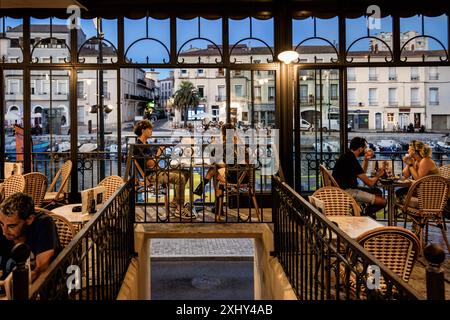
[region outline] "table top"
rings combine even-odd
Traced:
[[[77,204],[73,204],[65,205],[51,210],[55,213],[62,216],[66,218],[69,222],[76,223],[84,223],[90,220],[90,219],[93,215],[88,213],[74,212],[72,211],[73,207],[77,206],[81,206],[81,202]]]
[[[355,239],[359,236],[367,231],[383,226],[383,225],[372,218],[367,216],[327,216],[328,219],[336,223],[337,223],[338,227],[346,233],[352,238]]]

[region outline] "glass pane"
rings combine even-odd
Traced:
[[[0,20],[0,63],[18,63],[23,62],[23,25],[22,19],[15,19],[8,17],[2,17]]]
[[[293,46],[300,55],[300,59],[302,63],[314,63],[335,61],[337,58],[336,49],[338,42],[338,18],[336,17],[330,19],[308,18],[299,20],[294,18],[292,27],[293,31]],[[316,32],[314,35],[314,22],[316,27]]]
[[[96,186],[101,179],[102,170],[105,176],[114,175],[118,175],[118,165],[122,158],[118,153],[118,113],[117,90],[117,71],[113,70],[80,70],[77,74],[77,114],[78,138],[79,180],[80,190]],[[135,81],[131,74],[130,77],[126,77],[123,82]]]
[[[19,70],[4,70],[4,79],[3,79],[5,91],[4,95],[5,103],[5,150],[4,150],[6,162],[24,162],[23,147],[23,141],[24,137],[23,132],[23,73]]]
[[[299,117],[295,119],[294,130],[299,130],[293,134],[300,137],[300,152],[296,161],[299,161],[296,166],[300,171],[296,176],[297,180],[296,185],[300,187],[301,191],[312,191],[320,187],[319,174],[319,165],[323,164],[328,167],[333,167],[336,159],[340,151],[340,121],[341,107],[339,104],[339,74],[338,70],[331,69],[327,70],[314,70],[301,70],[299,73],[299,108],[298,113]]]
[[[221,53],[222,35],[222,19],[210,20],[202,18],[195,18],[189,20],[177,19],[177,39],[178,61],[180,63],[209,63],[213,64],[222,61]]]
[[[70,157],[69,151],[70,149],[70,96],[68,88],[69,80],[69,71],[65,70],[32,70],[30,74],[31,114],[32,161],[33,171],[38,171],[46,175],[49,181],[51,181],[63,162]]]
[[[136,20],[125,18],[124,26],[126,58],[129,62],[144,63],[168,63],[170,58],[169,56],[170,48],[170,19],[164,19],[162,20],[150,18],[144,18]]]
[[[66,20],[54,18],[40,19],[31,18],[30,24],[31,34],[30,38],[31,46],[31,58],[33,63],[67,63],[70,59],[70,29],[68,28]]]

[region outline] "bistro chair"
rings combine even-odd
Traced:
[[[66,202],[66,193],[68,193],[69,183],[70,174],[72,169],[72,160],[68,160],[63,163],[61,167],[58,171],[53,179],[51,184],[45,194],[43,202],[44,206],[47,207],[51,205],[62,204]],[[56,191],[56,187],[59,179],[60,183],[59,187]]]
[[[43,213],[51,216],[56,226],[60,243],[63,248],[67,246],[77,233],[76,229],[71,222],[70,222],[64,217],[60,215],[54,213],[46,209],[38,207],[35,207],[35,213]]]
[[[408,282],[411,276],[412,271],[420,252],[420,242],[416,235],[405,228],[393,226],[384,226],[370,230],[359,236],[355,241],[376,258],[380,262],[404,281]],[[348,269],[342,264],[340,267],[340,274],[342,279],[342,283],[348,283],[352,294],[359,292],[361,298],[368,298],[368,293],[365,287],[361,282],[357,281],[355,272]],[[350,263],[356,263],[359,275],[365,274],[364,265],[352,258],[352,254],[349,252],[349,257]],[[384,279],[381,275],[380,280],[380,286],[377,293],[382,294],[386,293],[388,288]],[[358,291],[356,286],[360,286]],[[395,287],[393,291],[395,295]]]
[[[329,187],[327,186],[336,187],[340,188],[337,182],[332,175],[332,173],[322,164],[320,164],[320,168],[322,185],[324,187]]]
[[[25,182],[25,193],[29,195],[33,198],[34,205],[41,208],[44,198],[47,189],[48,181],[47,177],[43,174],[38,172],[32,172],[23,175]]]
[[[25,192],[25,180],[23,176],[21,175],[13,175],[6,179],[2,185],[2,190],[0,190],[0,191],[2,195],[2,201],[10,196],[15,193],[20,192]]]
[[[446,205],[450,188],[450,180],[438,175],[432,175],[430,176],[426,176],[415,181],[410,188],[403,204],[400,208],[405,217],[405,227],[407,218],[410,217],[413,223],[413,231],[419,236],[420,244],[424,246],[428,235],[428,227],[430,220],[434,221],[436,225],[441,231],[448,251],[450,252],[450,248],[445,229],[443,225],[444,221],[443,220],[444,209]],[[426,229],[425,240],[423,236],[424,229]]]
[[[105,187],[106,191],[105,196],[105,201],[109,199],[112,195],[119,187],[123,185],[124,181],[123,180],[120,176],[113,175],[107,177],[101,181],[97,186],[101,186]]]
[[[444,165],[438,168],[439,172],[439,174],[445,178],[450,179],[450,164],[446,165]]]
[[[215,209],[216,221],[220,221],[221,217],[223,214],[223,204],[224,196],[227,195],[227,201],[229,201],[230,197],[237,197],[238,201],[241,195],[251,198],[258,221],[262,221],[262,215],[257,201],[255,189],[255,166],[247,163],[248,164],[243,164],[227,165],[225,172],[226,172],[225,176],[230,176],[229,172],[238,178],[234,181],[226,181],[225,183],[218,181],[216,187],[216,196]],[[251,221],[251,211],[246,219],[242,219],[244,221]],[[239,207],[238,209],[238,219],[241,219],[241,215],[239,213]]]
[[[327,187],[323,187],[315,191],[312,196],[309,197],[310,202],[315,206],[322,211],[322,213],[328,216],[360,216],[361,210],[355,199],[346,192],[338,187],[329,186]]]

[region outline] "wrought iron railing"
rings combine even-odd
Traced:
[[[339,300],[368,299],[388,300],[407,299],[424,299],[417,292],[342,231],[285,183],[277,177],[273,177],[273,212],[275,249],[274,254],[280,262],[289,281],[299,300]],[[369,267],[377,266],[385,284],[381,287],[373,286],[372,275],[367,272]]]
[[[320,187],[320,172],[319,165],[324,164],[329,169],[333,169],[336,162],[340,154],[339,152],[320,151],[316,152],[307,151],[309,152],[301,152],[300,169],[299,178],[301,175],[300,188],[301,192],[309,193],[314,191]],[[379,160],[388,160],[392,165],[394,175],[401,175],[404,167],[403,157],[408,151],[375,151],[375,157],[369,160],[368,171],[370,175],[370,171],[373,167],[373,162]],[[450,153],[445,151],[433,151],[433,159],[436,163],[437,166],[445,165],[450,163]]]
[[[134,187],[130,180],[116,191],[106,203],[89,221],[55,259],[46,271],[41,274],[35,282],[30,286],[29,299],[52,300],[68,299],[73,300],[111,300],[116,299],[129,265],[134,254]]]
[[[276,158],[276,153],[269,142],[254,149],[254,157],[244,164],[240,163],[226,164],[220,169],[211,158],[211,152],[215,149],[212,137],[202,136],[187,138],[188,142],[183,141],[177,142],[162,139],[158,137],[158,143],[151,143],[147,145],[129,144],[125,177],[135,180],[136,198],[136,203],[142,210],[136,213],[136,222],[140,223],[175,222],[214,222],[218,220],[228,222],[264,222],[262,211],[261,194],[270,194],[271,174],[267,174],[274,166],[272,159]],[[225,177],[236,177],[235,181],[228,180],[219,188],[216,179],[211,179],[209,183],[203,185],[204,192],[197,196],[193,192],[210,170],[223,170]],[[180,208],[176,206],[175,191],[186,198],[178,202],[179,206],[183,201],[184,215]],[[154,170],[144,168],[150,159],[156,163]],[[182,193],[178,186],[179,182],[183,184]],[[215,193],[220,188],[220,195]]]

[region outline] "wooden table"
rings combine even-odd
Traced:
[[[59,215],[63,216],[65,218],[74,225],[77,230],[78,232],[84,224],[90,220],[93,215],[88,213],[74,212],[72,211],[73,207],[77,206],[81,206],[81,203],[77,204],[72,204],[66,205],[52,209],[52,212]]]
[[[355,239],[359,236],[367,231],[383,226],[383,225],[370,217],[366,216],[327,216],[327,218],[333,222],[337,223],[338,227],[352,238]]]

